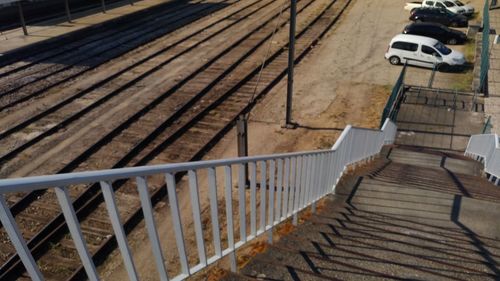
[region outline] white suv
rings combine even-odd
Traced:
[[[391,64],[396,65],[403,63],[419,66],[432,68],[436,65],[439,69],[443,69],[449,66],[460,66],[466,63],[464,55],[457,51],[450,49],[437,40],[432,38],[421,36],[402,34],[398,34],[391,41],[385,56]]]

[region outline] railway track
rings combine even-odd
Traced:
[[[95,36],[98,38],[84,39],[83,42],[65,49],[54,57],[45,58],[44,61],[50,60],[50,65],[39,62],[24,68],[18,67],[9,71],[9,75],[0,78],[0,111],[10,108],[22,102],[38,96],[83,74],[115,58],[119,57],[135,48],[167,34],[195,20],[208,15],[225,6],[228,0],[223,0],[219,2],[212,2],[202,1],[191,4],[184,4],[179,7],[180,12],[167,11],[164,15],[161,10],[138,22],[136,26],[127,26],[118,30],[110,29],[105,36]]]
[[[249,23],[250,32],[239,38],[235,38],[222,52],[214,50],[214,55],[194,71],[186,71],[186,76],[167,88],[159,84],[164,91],[146,104],[138,104],[134,113],[123,117],[120,124],[101,137],[90,136],[93,142],[82,151],[77,151],[71,161],[63,161],[59,172],[142,165],[158,162],[188,161],[197,159],[230,129],[236,117],[251,108],[254,94],[258,97],[264,94],[285,75],[287,59],[286,54],[286,25],[288,14],[279,17],[279,8],[262,9],[271,3],[261,1],[253,7],[255,13],[265,9],[268,15],[266,21],[259,20],[253,25]],[[79,279],[85,276],[78,264],[78,260],[70,238],[65,235],[65,229],[61,215],[53,207],[56,201],[52,192],[19,195],[8,199],[17,218],[24,222],[30,247],[47,275],[55,279]],[[106,212],[97,186],[86,186],[75,190],[71,193],[89,248],[98,263],[113,249],[113,237],[108,223],[101,219]],[[299,61],[336,21],[350,1],[346,0],[328,1],[301,0],[299,4],[299,33],[297,37],[297,51]],[[119,206],[128,206],[119,210],[126,230],[130,231],[140,219],[141,214],[135,191],[126,184],[121,182],[114,185]],[[12,254],[4,263],[0,271],[1,278],[17,278],[22,272],[22,266]],[[271,44],[271,55],[265,66],[259,85],[257,85],[259,66],[262,56],[267,53],[267,47],[275,26],[274,21],[280,19],[275,45]],[[166,195],[161,185],[152,186],[152,198],[156,202]],[[232,13],[230,18],[243,21],[252,17]],[[238,13],[249,13],[247,6]],[[38,224],[40,217],[45,217],[44,222]],[[82,114],[75,122],[88,115]],[[39,140],[50,139],[48,135]],[[10,249],[3,247],[2,252]]]
[[[157,50],[152,48],[148,49],[148,54],[137,62],[133,61],[119,68],[121,69],[92,85],[63,98],[63,99],[55,104],[36,113],[31,112],[27,119],[6,129],[0,133],[0,146],[9,147],[13,143],[18,144],[0,157],[0,164],[11,159],[27,148],[78,119],[117,95],[123,95],[131,86],[140,82],[149,76],[158,71],[176,59],[187,54],[204,43],[235,26],[239,21],[234,21],[221,26],[223,22],[236,15],[241,15],[241,20],[247,19],[253,12],[257,12],[270,6],[270,2],[259,1],[251,3],[202,29],[197,30],[165,47],[161,46]],[[41,133],[31,138],[25,139],[20,145],[14,134],[23,130],[32,130],[39,127]],[[74,104],[83,98],[96,100],[94,103],[78,106]],[[46,124],[55,121],[53,115],[65,118],[50,128],[46,128]],[[101,97],[94,94],[104,87],[108,90]],[[191,44],[186,49],[179,46],[187,43]],[[206,30],[214,27],[214,32],[208,34]],[[152,59],[161,63],[151,63]],[[132,78],[129,72],[136,73]],[[51,122],[45,122],[48,118]],[[242,11],[247,9],[250,11]]]
[[[127,17],[120,18],[120,20],[107,22],[99,26],[100,32],[96,33],[90,33],[84,38],[75,39],[70,37],[71,42],[62,46],[60,44],[55,48],[48,46],[42,46],[38,48],[36,53],[21,51],[23,52],[15,52],[15,54],[0,62],[0,77],[3,77],[12,73],[19,71],[48,59],[53,58],[73,48],[78,48],[87,44],[94,43],[111,35],[115,32],[120,32],[134,26],[134,24],[147,19],[154,20],[154,17],[150,17],[150,16],[159,12],[163,13],[176,10],[182,10],[185,8],[186,2],[182,0],[174,0],[131,14]]]

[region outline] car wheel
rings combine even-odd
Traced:
[[[448,44],[455,45],[457,44],[457,40],[454,38],[452,38],[448,40]]]
[[[446,63],[441,63],[437,65],[437,70],[443,72],[445,72],[449,70],[449,65]]]
[[[399,57],[395,56],[391,56],[389,59],[389,62],[393,65],[399,65],[400,63],[401,62]]]

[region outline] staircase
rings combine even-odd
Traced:
[[[229,273],[224,280],[376,280],[384,279],[407,280],[500,280],[500,197],[500,189],[482,177],[480,164],[461,155],[435,150],[394,145],[383,150],[380,157],[346,177],[338,184],[334,195],[327,196],[318,212],[274,244],[269,246],[268,250],[256,256],[237,273]]]
[[[449,90],[430,88],[411,86],[407,86],[404,90],[404,98],[400,106],[397,122],[399,132],[399,137],[397,141],[400,144],[458,151],[464,151],[470,136],[481,133],[484,125],[484,102],[482,97],[477,97],[472,93],[458,92]]]

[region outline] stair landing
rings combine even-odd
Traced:
[[[458,155],[429,150],[419,150],[395,147],[390,150],[387,160],[377,160],[369,172],[359,172],[344,179],[336,190],[336,194],[327,197],[320,211],[270,247],[267,251],[254,257],[239,273],[227,276],[226,280],[379,280],[383,279],[406,280],[500,280],[500,188],[493,185],[480,176],[478,164]]]

